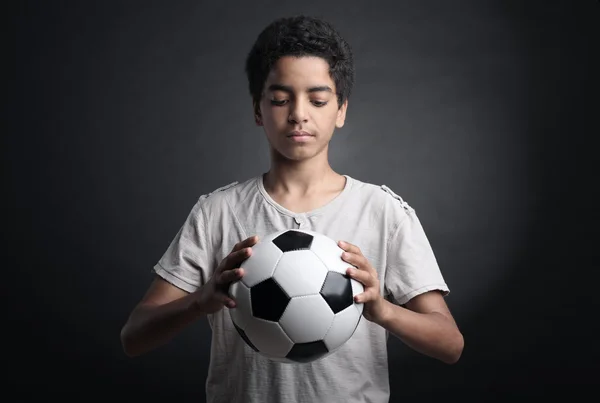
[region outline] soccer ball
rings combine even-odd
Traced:
[[[248,346],[258,353],[274,361],[286,363],[306,363],[321,359],[334,352],[349,340],[354,333],[362,317],[363,304],[354,302],[353,297],[364,291],[363,285],[345,274],[350,264],[341,259],[342,250],[334,240],[322,234],[305,230],[286,230],[271,234],[263,238],[254,246],[252,255],[242,263],[244,277],[230,286],[229,294],[236,302],[236,307],[229,310],[232,321],[239,334]]]

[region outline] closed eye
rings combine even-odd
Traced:
[[[290,100],[271,100],[271,104],[275,106],[284,106]],[[328,102],[326,101],[311,101],[312,104],[317,107],[322,107],[326,105],[327,105]]]

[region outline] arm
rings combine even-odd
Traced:
[[[373,318],[374,322],[379,324],[400,339],[410,347],[419,352],[448,364],[456,363],[461,356],[464,346],[464,339],[455,322],[441,294],[436,291],[430,291],[417,296],[410,300],[404,307],[396,305],[384,299],[380,300],[381,306],[378,314]]]
[[[206,283],[190,294],[176,287],[159,277],[154,280],[146,294],[133,310],[121,331],[121,343],[126,354],[131,357],[141,355],[162,345],[169,341],[191,323],[207,314],[215,313],[225,306],[231,308],[235,307],[235,302],[229,297],[228,292],[230,284],[243,278],[244,270],[238,266],[252,254],[251,247],[258,242],[258,237],[254,236],[242,241],[235,245],[229,255],[224,258]]]
[[[348,275],[363,284],[365,291],[355,296],[355,301],[364,304],[363,314],[366,319],[380,325],[400,339],[413,349],[448,364],[456,363],[461,356],[464,345],[463,337],[456,324],[445,302],[442,294],[436,291],[432,291],[421,294],[408,301],[404,307],[396,305],[384,299],[380,292],[380,283],[377,272],[370,264],[357,246],[346,242],[339,242],[339,246],[345,251],[342,255],[343,259],[354,266],[346,271]]]
[[[126,354],[131,357],[138,356],[166,343],[182,330],[203,315],[202,309],[198,306],[195,293],[190,294],[172,285],[158,276],[152,283],[143,298],[132,311],[120,334],[122,346]]]

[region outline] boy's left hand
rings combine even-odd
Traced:
[[[380,283],[377,272],[371,265],[368,260],[362,253],[359,247],[344,241],[339,241],[338,246],[345,251],[342,255],[342,259],[354,266],[347,269],[347,273],[350,277],[363,284],[365,291],[353,297],[356,302],[364,304],[363,314],[368,321],[377,322],[384,316],[385,301],[380,292]]]

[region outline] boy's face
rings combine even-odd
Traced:
[[[298,161],[308,159],[326,150],[336,127],[341,128],[344,124],[347,106],[347,100],[339,109],[335,84],[329,73],[329,65],[324,59],[317,57],[282,57],[274,66],[267,77],[262,98],[259,105],[260,113],[255,116],[257,124],[263,126],[272,149],[286,159]]]

